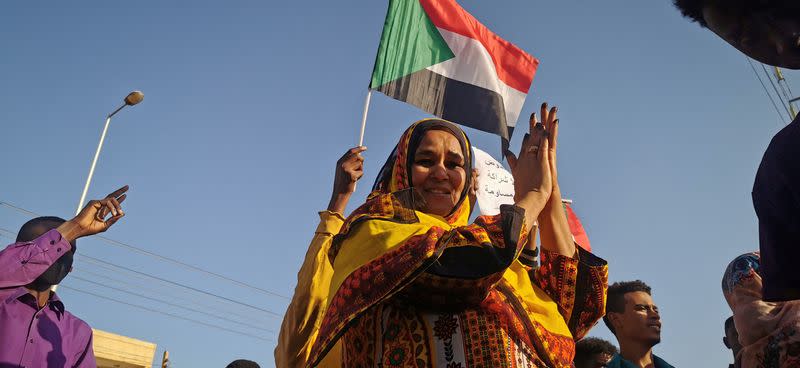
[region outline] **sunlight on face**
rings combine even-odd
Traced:
[[[622,325],[617,332],[622,332],[626,336],[633,339],[647,341],[654,345],[661,341],[661,323],[658,308],[654,303],[652,297],[645,292],[637,291],[624,294],[625,304],[624,311],[622,314]]]
[[[412,186],[418,190],[425,200],[425,206],[421,210],[427,213],[443,216],[450,214],[458,202],[466,182],[465,160],[458,139],[447,131],[437,130],[431,130],[426,132],[414,155],[413,163],[411,169]]]

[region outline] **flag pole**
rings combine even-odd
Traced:
[[[358,146],[363,146],[364,135],[365,133],[365,129],[368,113],[371,95],[372,90],[368,88],[368,92],[367,94],[363,111],[359,141]]]

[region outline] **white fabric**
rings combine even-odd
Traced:
[[[489,53],[483,45],[477,40],[439,28],[437,28],[445,41],[456,56],[448,60],[431,66],[426,69],[451,79],[470,84],[496,92],[502,96],[505,110],[507,127],[515,127],[527,94],[511,87],[504,83],[498,76],[493,62]]]

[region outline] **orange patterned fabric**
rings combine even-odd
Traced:
[[[344,364],[348,367],[377,367],[376,362],[380,361],[384,367],[485,367],[489,368],[546,367],[570,367],[574,354],[574,340],[570,337],[552,333],[533,320],[526,328],[526,322],[513,309],[501,293],[494,291],[478,307],[450,313],[433,312],[419,309],[404,303],[383,303],[366,312],[344,335]],[[536,349],[546,349],[548,353],[545,357],[540,356]],[[541,346],[535,346],[531,339],[533,335]]]
[[[315,362],[330,349],[349,323],[356,319],[368,308],[382,301],[399,290],[399,286],[405,284],[414,274],[418,274],[423,267],[423,263],[432,255],[442,231],[441,229],[432,229],[428,234],[411,239],[402,246],[360,268],[348,276],[342,285],[336,292],[330,304],[320,327],[319,337],[312,349],[310,362]]]
[[[599,319],[604,315],[607,291],[608,267],[605,261],[577,246],[578,259],[566,257],[542,249],[541,258],[541,266],[531,273],[531,280],[557,303],[559,311],[566,321],[575,340],[583,338]]]

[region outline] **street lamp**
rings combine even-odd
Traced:
[[[135,105],[141,102],[144,97],[142,91],[134,91],[128,94],[124,100],[125,103],[108,115],[92,162],[86,182],[76,211],[76,215],[80,212],[83,207],[86,196],[91,182],[97,161],[112,117],[114,115],[125,107]]]

